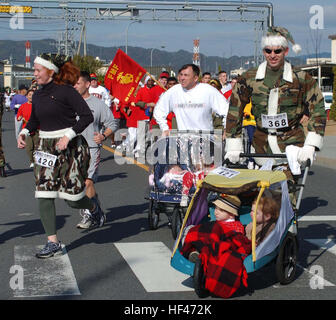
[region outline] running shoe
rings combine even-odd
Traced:
[[[78,223],[76,227],[80,229],[88,229],[93,225],[93,221],[92,216],[89,210],[87,209],[80,209],[80,214],[82,218],[82,220]]]
[[[44,248],[39,251],[36,255],[37,258],[41,258],[42,259],[51,257],[59,255],[63,254],[62,253],[62,247],[60,242],[56,243],[49,241],[48,241]]]
[[[95,205],[94,211],[92,213],[91,211],[92,221],[94,225],[94,226],[101,227],[105,224],[106,220],[106,216],[102,209],[101,209],[99,201],[95,198],[91,198]]]
[[[6,177],[5,167],[3,166],[1,166],[0,169],[0,176],[2,177]]]

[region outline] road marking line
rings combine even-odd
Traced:
[[[24,245],[14,246],[14,260],[15,264],[23,268],[23,289],[13,289],[14,297],[21,297],[25,298],[34,297],[56,296],[81,295],[77,283],[69,258],[64,245],[62,245],[63,255],[45,259],[39,259],[35,257],[36,252],[43,248],[43,246]]]
[[[331,239],[326,238],[322,239],[307,239],[305,238],[304,240],[309,242],[321,248],[322,249],[327,250],[328,252],[333,254],[336,255],[336,242],[335,242]]]
[[[115,150],[105,145],[101,146],[106,150],[114,154],[124,158],[124,159],[128,161],[128,164],[134,164],[143,169],[149,172],[150,169],[149,166],[146,165],[141,163],[134,159],[129,157],[123,157],[121,152]]]
[[[298,264],[297,265],[297,266],[303,269],[303,270],[316,278],[320,279],[323,284],[323,286],[334,286],[336,285],[326,280],[322,277],[318,275],[304,267]]]
[[[117,248],[132,270],[147,292],[167,292],[188,291],[192,291],[194,290],[191,279],[189,276],[179,272],[170,266],[171,251],[166,245],[161,242],[140,242],[135,243],[114,243]]]
[[[314,245],[315,245],[321,249],[326,250],[330,253],[334,255],[336,255],[336,243],[331,239],[326,238],[320,239],[307,239],[305,238],[304,240]],[[318,277],[322,279],[323,281],[323,285],[326,286],[334,286],[336,285],[328,281],[307,269],[301,266],[299,266],[303,269],[316,277]]]
[[[328,215],[321,215],[319,216],[304,216],[298,217],[298,221],[336,221],[336,216]]]

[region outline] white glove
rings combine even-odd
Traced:
[[[240,159],[239,155],[243,152],[243,144],[242,139],[238,138],[227,138],[226,141],[226,147],[225,145],[226,153],[223,159],[227,159],[232,163],[238,163]]]
[[[229,151],[225,154],[224,159],[228,159],[231,163],[238,163],[240,159],[239,154],[240,156],[241,151]]]
[[[181,198],[180,205],[182,207],[188,207],[188,195],[183,194]]]
[[[298,160],[298,155],[302,148],[292,145],[290,145],[285,148],[288,163],[292,174],[296,175],[300,175],[301,173],[301,168],[300,164]]]
[[[315,148],[314,146],[306,145],[299,149],[297,160],[298,159],[299,164],[305,163],[309,158],[311,162],[311,166],[313,163],[314,158],[315,160]]]

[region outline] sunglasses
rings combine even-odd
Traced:
[[[273,51],[275,54],[279,54],[284,50],[282,49],[276,49],[274,50],[266,48],[264,50],[267,54],[271,54]]]

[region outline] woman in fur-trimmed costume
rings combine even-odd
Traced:
[[[56,234],[56,213],[54,199],[59,198],[64,199],[70,207],[78,209],[89,209],[96,222],[96,226],[102,226],[105,221],[105,216],[96,200],[91,200],[85,196],[85,181],[90,159],[90,155],[87,142],[80,134],[93,120],[92,114],[87,104],[73,86],[77,81],[80,73],[69,57],[57,54],[43,54],[34,60],[34,75],[37,83],[41,88],[34,93],[32,101],[32,111],[31,116],[26,126],[20,133],[18,139],[18,148],[25,148],[25,138],[40,126],[39,139],[35,155],[34,171],[36,184],[35,196],[38,200],[40,214],[42,223],[48,238],[46,246],[35,256],[39,258],[48,258],[62,253],[62,248]]]

